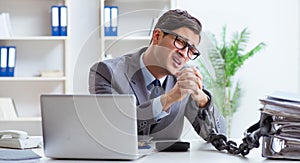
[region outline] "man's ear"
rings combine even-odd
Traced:
[[[157,28],[153,30],[152,39],[152,41],[153,45],[157,45],[160,41],[163,35],[162,33],[164,33],[158,28]]]

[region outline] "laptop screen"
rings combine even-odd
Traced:
[[[136,103],[134,95],[41,95],[42,122],[44,141],[44,149],[46,157],[59,158],[72,158],[105,159],[134,159],[138,157],[137,123],[136,118]]]

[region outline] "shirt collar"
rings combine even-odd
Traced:
[[[143,76],[145,81],[146,87],[150,84],[155,80],[155,78],[146,67],[143,61],[143,59],[142,59],[145,53],[142,53],[140,57],[140,60],[139,60],[142,71]],[[165,81],[166,77],[166,76],[165,76],[160,79],[159,80],[162,85],[164,81]]]

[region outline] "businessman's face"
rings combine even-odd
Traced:
[[[168,71],[169,74],[173,74],[173,75],[183,67],[191,58],[195,57],[195,54],[199,51],[195,48],[199,43],[199,35],[195,34],[194,33],[193,31],[187,28],[183,27],[172,31],[162,30],[162,36],[158,42],[159,47],[155,54],[157,61],[158,64]]]

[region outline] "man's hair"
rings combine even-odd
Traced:
[[[174,9],[176,10],[170,10],[164,13],[159,19],[154,29],[157,28],[164,30],[175,30],[182,27],[186,27],[193,31],[196,34],[200,35],[201,29],[202,31],[202,26],[199,20],[196,18],[190,15],[187,11],[178,9]]]

